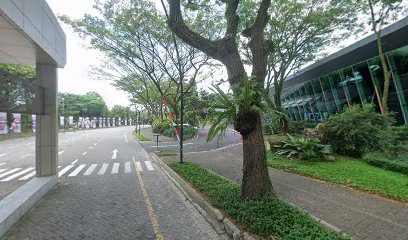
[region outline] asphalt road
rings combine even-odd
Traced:
[[[119,127],[114,128],[72,132],[59,135],[59,184],[52,190],[9,231],[3,240],[31,239],[121,239],[220,239],[218,235],[198,212],[182,195],[161,169],[132,135],[133,127]],[[24,178],[34,172],[34,138],[5,141],[0,143],[0,151],[2,155],[0,162],[0,169],[4,169],[0,175],[0,191],[4,196],[23,183],[29,181],[33,176]]]
[[[64,167],[72,163],[77,164],[87,157],[96,155],[99,159],[105,159],[112,155],[112,151],[119,145],[125,141],[124,133],[131,132],[135,127],[118,127],[116,128],[95,129],[89,130],[83,130],[72,132],[63,132],[59,134],[59,149],[58,153],[60,170],[64,169]],[[22,138],[0,141],[0,199],[16,189],[34,177],[35,173],[35,137],[30,137],[26,138]],[[110,146],[103,147],[112,135],[119,132],[123,133],[121,141]]]
[[[208,134],[209,127],[205,127],[204,129],[199,129],[198,136],[194,139],[185,141],[183,147],[184,154],[185,153],[202,152],[215,150],[221,148],[242,144],[239,134],[230,129],[226,132],[221,141],[217,143],[217,137],[212,141],[208,143],[206,142],[206,138]],[[172,141],[162,141],[159,136],[159,148],[158,146],[159,151],[167,152],[171,152],[178,153],[180,148],[179,144],[176,140]],[[149,152],[153,152],[157,150],[156,142],[141,142],[142,147]],[[149,128],[144,131],[148,134]]]

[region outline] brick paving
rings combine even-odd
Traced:
[[[340,229],[355,239],[359,239],[370,240],[374,239],[401,240],[408,240],[408,204],[401,203],[341,186],[321,181],[275,169],[270,168],[269,171],[274,188],[278,196],[283,199]],[[237,183],[241,183],[242,175],[242,146],[235,146],[224,150],[208,152],[186,154],[187,161],[195,162]],[[166,162],[176,161],[178,156],[161,158]]]
[[[10,230],[1,240],[84,239],[118,239],[122,240],[131,239],[156,239],[139,180],[136,176],[134,167],[132,165],[132,173],[124,174],[112,174],[84,176],[80,174],[75,177],[62,177],[56,188],[51,191]],[[157,165],[153,163],[154,171],[145,169],[140,172],[162,232],[164,239],[221,239],[215,231],[204,218],[183,196]],[[127,132],[129,143],[120,145],[117,161],[123,163],[133,157],[138,161],[149,160],[135,140],[131,138],[131,132]],[[119,140],[123,141],[123,132],[114,136],[110,135],[104,146],[102,141],[101,153],[108,145],[116,144]],[[90,153],[83,158],[82,163],[95,162],[96,157]],[[107,158],[100,155],[100,162],[107,162]]]

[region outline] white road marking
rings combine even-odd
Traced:
[[[124,172],[126,173],[130,173],[131,171],[131,167],[130,162],[126,162],[125,164],[125,168]]]
[[[128,138],[127,140],[126,132],[124,135],[126,143],[128,143]]]
[[[10,147],[6,148],[8,149],[13,149],[17,147],[18,146],[12,146]]]
[[[8,153],[4,154],[0,154],[0,158],[4,156],[8,155]]]
[[[60,154],[64,153],[64,151],[60,151],[59,150],[58,155],[62,155]]]
[[[1,178],[8,175],[18,171],[22,169],[20,168],[15,168],[13,169],[8,171],[1,174],[0,173],[0,178]]]
[[[61,170],[59,171],[58,176],[60,177],[68,171],[73,167],[75,166],[73,165],[69,165],[67,166]]]
[[[140,162],[136,162],[136,167],[137,171],[141,172],[142,171],[143,171],[142,167]]]
[[[93,149],[93,147],[89,147],[89,150]]]
[[[115,149],[111,152],[113,153],[112,158],[113,159],[117,159],[117,153],[118,153],[117,149]]]
[[[34,142],[29,143],[25,144],[26,146],[34,144]]]
[[[114,163],[111,171],[111,174],[115,174],[118,173],[119,169],[120,163]]]
[[[24,174],[33,170],[34,168],[35,167],[32,167],[28,168],[24,170],[19,172],[7,177],[7,178],[2,179],[1,182],[4,182],[9,181]]]
[[[83,175],[89,175],[93,172],[97,165],[98,164],[91,164],[91,166],[87,169]]]
[[[36,171],[34,171],[26,175],[21,178],[17,179],[20,180],[26,180],[32,177],[36,174]]]
[[[103,175],[106,171],[108,167],[109,164],[105,163],[105,165],[104,163],[98,173],[98,175]]]
[[[76,164],[79,160],[80,159],[77,159],[75,160],[70,164]]]
[[[81,165],[77,167],[74,171],[69,174],[68,177],[76,176],[84,167],[85,169],[86,164],[81,164]]]
[[[87,152],[85,152],[81,154],[83,155],[83,156],[87,154]]]
[[[0,167],[1,166],[7,163],[0,163]]]
[[[25,158],[33,154],[27,154],[25,155],[24,155],[20,158]]]
[[[97,143],[98,142],[94,143],[94,146],[98,145],[97,144]]]
[[[0,169],[0,173],[6,171],[8,169]]]
[[[154,169],[154,168],[150,161],[144,161],[146,166],[149,171],[153,171]]]

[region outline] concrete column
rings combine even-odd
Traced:
[[[36,173],[37,177],[55,175],[57,174],[58,156],[58,122],[57,115],[58,117],[57,95],[58,91],[57,70],[56,66],[47,64],[37,64],[37,84],[44,88],[43,105],[44,103],[44,114],[37,116],[36,146]]]

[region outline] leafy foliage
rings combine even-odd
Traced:
[[[270,142],[272,149],[276,150],[276,154],[282,155],[290,159],[294,158],[302,160],[311,160],[328,159],[331,152],[330,145],[320,144],[320,139],[310,138],[295,138],[288,134],[288,141],[282,141]]]
[[[408,162],[408,126],[404,125],[406,126],[391,126],[387,129],[387,133],[385,136],[386,141],[385,142],[385,154],[392,158],[397,159],[406,159]]]
[[[387,157],[383,154],[379,153],[367,153],[363,158],[368,164],[396,172],[399,172],[408,175],[408,161],[406,161],[394,160]]]
[[[377,193],[381,195],[401,200],[408,201],[408,176],[398,173],[372,166],[361,160],[344,156],[335,156],[335,161],[324,162],[318,161],[293,161],[282,156],[268,152],[267,162],[269,166],[276,168],[283,169],[290,172],[298,173],[319,179],[328,181],[371,192]]]
[[[240,186],[228,181],[212,173],[196,164],[190,163],[181,164],[177,163],[173,163],[169,165],[172,168],[185,179],[191,183],[193,187],[205,194],[215,206],[220,208],[230,215],[237,223],[242,224],[247,227],[249,231],[261,236],[278,236],[282,239],[302,240],[305,239],[328,239],[343,239],[342,237],[316,223],[310,216],[285,202],[273,196],[266,196],[259,200],[240,199]]]
[[[390,124],[390,119],[386,116],[379,114],[374,111],[373,106],[369,104],[365,104],[364,106],[354,105],[349,108],[345,108],[343,112],[341,113],[330,116],[328,120],[322,124],[319,130],[321,135],[321,139],[323,143],[330,144],[335,152],[351,156],[361,157],[365,151],[370,150],[378,151],[384,148],[383,142],[384,140],[384,132]]]

